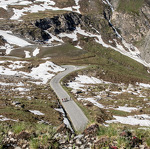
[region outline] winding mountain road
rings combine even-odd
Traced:
[[[57,95],[62,105],[71,121],[73,126],[76,131],[80,131],[82,132],[85,128],[88,122],[88,120],[86,116],[85,116],[83,112],[73,100],[70,100],[66,102],[61,102],[63,101],[61,100],[65,98],[70,99],[70,96],[68,94],[63,88],[60,84],[60,80],[68,74],[76,70],[78,70],[86,67],[79,66],[81,67],[69,65],[64,65],[66,66],[62,66],[67,69],[66,70],[56,75],[50,82],[50,84],[52,88]]]

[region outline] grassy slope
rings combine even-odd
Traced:
[[[118,52],[114,51],[115,50],[105,48],[98,44],[94,43],[90,41],[88,41],[84,44],[84,48],[88,51],[84,54],[79,57],[67,59],[69,61],[65,63],[71,63],[76,65],[84,64],[85,65],[91,64],[91,67],[88,67],[87,70],[81,70],[87,73],[90,72],[88,71],[95,73],[95,71],[97,72],[97,76],[104,79],[109,81],[116,82],[134,83],[137,81],[142,82],[142,81],[147,83],[150,82],[150,76],[147,72],[147,69],[141,64],[133,60],[128,57],[123,55]],[[150,145],[149,136],[149,129],[146,130],[138,129],[138,126],[132,126],[120,124],[110,124],[108,128],[100,124],[100,128],[98,132],[98,136],[99,140],[105,140],[101,142],[100,142],[97,147],[102,148],[107,147],[111,145],[117,146],[119,148],[124,147],[128,148],[132,147],[130,138],[126,137],[122,137],[120,134],[124,132],[132,131],[132,136],[135,136],[143,140],[145,144]],[[127,116],[130,114],[129,113],[122,111],[115,110],[109,109],[110,113],[103,109],[98,108],[94,106],[84,106],[82,102],[75,100],[79,106],[84,112],[90,121],[89,124],[100,121],[103,123],[106,119],[111,119],[111,115]],[[72,80],[70,79],[77,75],[77,73],[73,73],[64,78],[62,82],[66,82],[66,80]],[[102,69],[106,73],[104,74],[100,73]],[[69,92],[70,92],[70,88],[64,88]],[[73,97],[71,98],[77,99],[73,95],[69,95]],[[123,103],[123,105],[128,102],[128,100],[125,100],[125,103]],[[60,60],[56,62],[60,63]],[[125,96],[125,99],[126,99],[127,96]],[[120,96],[119,99],[121,98]]]
[[[121,83],[127,83],[143,82],[147,83],[150,82],[150,76],[147,72],[147,69],[141,64],[126,56],[125,56],[114,50],[105,48],[98,44],[94,42],[87,40],[87,41],[84,45],[85,50],[86,49],[87,53],[83,54],[82,55],[75,58],[71,57],[65,61],[63,61],[60,59],[53,59],[56,63],[60,64],[62,63],[66,64],[81,65],[87,65],[91,64],[90,67],[89,67],[84,70],[81,70],[85,72],[84,74],[96,74],[96,77],[98,77],[107,81]],[[93,122],[100,117],[101,117],[104,121],[106,116],[108,119],[112,116],[104,110],[100,110],[99,108],[88,106],[90,107],[85,107],[83,104],[78,101],[75,100],[80,107],[84,112],[89,119],[91,124]],[[122,111],[118,111],[112,110],[110,114],[114,114],[123,116],[127,116],[128,113]],[[67,80],[71,80],[71,78],[74,78],[77,74],[78,73],[74,72],[63,79],[63,82],[67,82]],[[69,91],[70,93],[70,89],[66,88],[65,89]],[[71,97],[75,99],[76,99],[76,97],[74,98],[73,96]],[[127,102],[126,99],[125,102]]]
[[[105,73],[107,74],[101,76],[105,78],[108,80],[109,77],[109,81],[123,82],[128,83],[133,83],[137,81],[143,81],[145,82],[150,81],[149,75],[147,72],[146,68],[141,64],[135,61],[128,57],[121,54],[120,53],[110,49],[107,49],[97,44],[89,44],[89,42],[86,46],[86,50],[87,49],[93,54],[95,54],[95,56],[92,61],[93,62],[100,66],[100,69],[97,70],[104,69]]]
[[[146,1],[142,0],[120,0],[119,3],[118,10],[121,11],[129,13],[134,13],[138,14],[140,9],[144,3]]]
[[[146,82],[144,83],[150,82],[150,76],[147,72],[147,69],[141,64],[128,57],[123,55],[118,52],[111,49],[109,49],[105,48],[98,44],[91,41],[87,41],[84,45],[84,49],[85,48],[87,52],[86,53],[76,57],[76,58],[70,56],[68,59],[63,60],[63,58],[61,59],[53,59],[53,61],[59,64],[63,64],[61,63],[68,64],[80,65],[82,64],[87,65],[91,64],[93,66],[88,70],[91,71],[96,71],[97,76],[98,76],[103,79],[108,81],[115,82],[133,83],[138,82]],[[106,73],[104,75],[102,72],[102,71]]]
[[[74,57],[78,56],[86,52],[83,50],[81,50],[75,47],[69,43],[65,43],[67,44],[64,44],[60,46],[51,47],[43,48],[41,47],[42,52],[37,56],[40,57],[49,57],[49,56],[58,59],[56,58],[60,59],[63,59],[65,57],[67,58]]]

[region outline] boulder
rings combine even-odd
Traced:
[[[23,131],[19,133],[17,137],[18,141],[20,139],[28,140],[30,138],[30,134],[27,132]]]

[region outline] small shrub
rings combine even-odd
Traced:
[[[39,145],[39,140],[34,138],[31,140],[30,141],[30,148],[33,149],[38,149]]]
[[[117,132],[118,134],[116,127],[115,127],[112,125],[108,126],[110,127],[106,127],[104,126],[100,127],[100,129],[98,133],[99,136],[109,136],[107,137],[117,136]]]
[[[19,133],[24,130],[25,130],[26,127],[24,123],[21,123],[14,125],[13,128],[14,133],[18,134]]]

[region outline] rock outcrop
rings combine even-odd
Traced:
[[[110,44],[109,41],[114,39],[119,40],[117,37],[116,31],[129,43],[131,43],[139,49],[141,53],[141,57],[147,61],[145,62],[150,62],[149,58],[150,56],[150,48],[149,44],[150,44],[149,38],[150,34],[149,32],[150,26],[150,4],[149,0],[144,0],[142,4],[141,1],[135,13],[134,10],[130,12],[120,8],[120,3],[125,3],[120,0],[108,0],[110,1],[102,0],[94,0],[92,1],[86,0],[84,1],[79,1],[79,5],[81,14],[73,12],[60,13],[51,17],[46,16],[46,18],[38,19],[33,21],[32,19],[20,22],[16,21],[9,21],[5,23],[5,24],[1,22],[0,28],[4,30],[11,30],[15,35],[35,41],[41,43],[51,38],[50,33],[56,36],[61,33],[71,33],[75,30],[77,26],[81,26],[81,28],[92,33],[96,33],[96,29],[100,33],[105,43]],[[66,0],[62,1],[54,0],[57,7],[61,8],[75,6],[75,1],[71,0]],[[5,13],[6,19],[9,15],[9,12],[1,8],[0,12],[4,12],[0,16]],[[49,32],[45,32],[46,29]],[[7,10],[11,11],[10,9]]]
[[[82,15],[72,12],[73,13],[67,13],[59,16],[55,16],[52,18],[48,18],[37,20],[35,23],[35,25],[39,28],[43,30],[47,30],[51,33],[55,35],[57,35],[57,34],[65,32],[65,33],[74,31],[79,24],[83,24],[82,17]]]
[[[116,1],[111,1],[115,11],[112,14],[111,19],[114,26],[119,30],[122,37],[129,43],[131,43],[136,46],[140,50],[142,58],[146,60],[149,64],[150,60],[149,58],[150,56],[150,48],[149,44],[150,44],[149,38],[150,34],[149,30],[150,28],[150,16],[149,1],[145,1],[145,3],[140,7],[138,12],[128,12],[118,9],[119,2],[121,2],[118,0],[114,0]]]
[[[0,46],[5,46],[3,45],[7,42],[6,41],[3,37],[4,36],[0,36]]]

